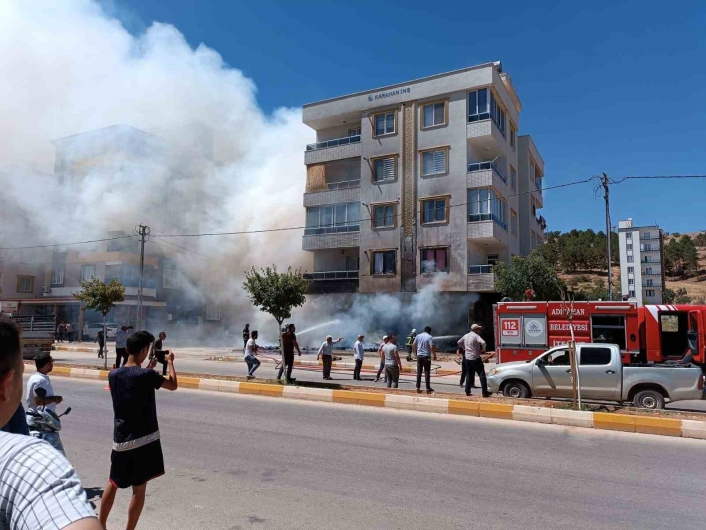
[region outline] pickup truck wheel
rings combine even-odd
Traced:
[[[638,408],[651,409],[657,410],[658,409],[663,409],[665,404],[664,397],[658,391],[652,390],[643,390],[636,394],[633,401],[634,406]]]
[[[530,391],[526,384],[522,382],[518,381],[511,381],[504,385],[503,390],[503,394],[505,397],[516,398],[530,398]]]

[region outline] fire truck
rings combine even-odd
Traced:
[[[660,364],[680,361],[687,353],[693,353],[695,363],[706,364],[706,306],[678,305],[652,305],[638,306],[636,302],[622,302],[606,301],[565,303],[564,302],[500,302],[494,306],[495,339],[498,362],[526,361],[534,358],[552,347],[570,342],[572,326],[575,341],[617,344],[620,348],[624,365]],[[572,321],[568,320],[571,311]]]

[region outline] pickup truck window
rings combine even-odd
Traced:
[[[596,347],[592,347],[582,346],[580,354],[580,366],[599,365],[610,365],[612,357],[610,348]]]
[[[570,365],[570,360],[568,350],[558,350],[544,358],[544,364],[550,366],[566,366]]]

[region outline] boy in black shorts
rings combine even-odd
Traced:
[[[144,505],[147,482],[165,473],[156,411],[155,390],[161,388],[173,391],[177,389],[177,377],[173,363],[174,357],[170,352],[166,357],[170,376],[166,379],[153,370],[154,361],[146,369],[141,366],[148,356],[154,336],[145,331],[138,331],[127,338],[128,361],[124,366],[109,373],[109,381],[115,418],[110,478],[102,497],[99,515],[100,523],[105,526],[118,489],[132,487],[132,497],[129,504],[127,530],[135,529]]]

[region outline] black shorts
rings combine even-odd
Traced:
[[[143,446],[129,451],[112,451],[111,459],[110,482],[118,488],[125,488],[142,485],[153,479],[165,474],[162,450],[160,439]]]

